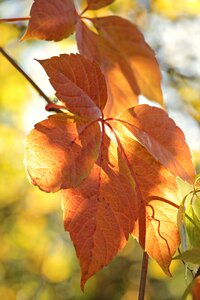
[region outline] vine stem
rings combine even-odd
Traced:
[[[6,18],[0,19],[0,22],[12,22],[23,21],[27,21],[31,18],[29,17],[20,17],[18,18]]]
[[[139,291],[138,300],[144,300],[145,292],[146,280],[147,276],[148,264],[148,260],[149,256],[148,256],[147,252],[144,251],[143,255],[142,266],[140,281]]]
[[[32,86],[39,94],[48,104],[52,104],[52,102],[49,98],[39,87],[29,76],[27,73],[25,73],[15,60],[1,47],[0,48],[0,52],[15,68],[17,70],[23,75]],[[60,110],[56,108],[53,108],[49,110],[57,112],[61,112]]]
[[[80,17],[87,11],[89,6],[87,5],[79,15]]]

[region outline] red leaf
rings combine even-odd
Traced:
[[[193,300],[197,300],[199,299],[200,291],[200,277],[199,275],[194,279],[192,289],[192,294]]]
[[[77,12],[76,12],[73,0],[34,0],[30,13],[31,17],[29,23],[28,28],[21,40],[31,39],[52,40],[59,41],[67,37],[73,33],[75,29],[75,25],[77,21]]]
[[[88,6],[87,5],[87,10],[96,10],[106,6],[110,4],[116,0],[87,0]]]
[[[119,17],[109,16],[109,17],[90,19],[100,34],[97,34],[89,30],[87,26],[81,21],[78,22],[77,27],[77,41],[80,53],[91,59],[91,57],[99,63],[106,77],[108,84],[109,99],[105,111],[105,115],[114,115],[136,104],[138,95],[142,94],[151,100],[157,101],[162,104],[162,94],[160,85],[161,77],[158,65],[153,51],[145,42],[142,34],[135,25],[128,21]]]
[[[103,75],[100,70],[99,66],[94,62],[87,60],[79,55],[73,55],[75,54],[67,55],[63,54],[58,57],[53,57],[49,59],[39,61],[45,70],[50,79],[52,85],[56,91],[56,95],[60,101],[64,103],[66,107],[69,111],[82,117],[83,118],[88,118],[93,119],[101,117],[103,108],[104,108],[107,98],[107,94],[106,83]]]
[[[63,204],[65,229],[70,232],[80,263],[82,271],[82,276],[81,285],[83,290],[85,282],[89,278],[112,260],[120,249],[124,247],[129,235],[133,229],[134,221],[137,215],[137,206],[134,202],[134,184],[131,177],[130,172],[118,152],[115,144],[107,137],[103,133],[99,157],[89,177],[83,181],[81,185],[75,189],[69,189],[61,192]]]
[[[139,241],[144,250],[153,258],[157,261],[165,273],[169,275],[169,267],[172,257],[177,249],[179,244],[179,235],[177,225],[177,216],[179,195],[175,177],[174,177],[158,162],[147,152],[145,148],[136,141],[125,135],[120,135],[121,151],[129,169],[135,182],[136,197],[137,205],[139,209],[138,218],[137,222],[134,227],[133,234]]]
[[[68,118],[66,114],[58,114],[49,117],[48,120],[45,120],[35,125],[35,127],[27,137],[27,142],[25,162],[28,175],[32,183],[47,192],[54,192],[62,188],[67,188],[76,186],[80,184],[84,178],[88,176],[98,155],[100,142],[100,129],[98,123],[87,124],[77,119],[72,118]]]
[[[99,158],[88,178],[82,182],[80,186],[75,189],[70,189],[62,191],[62,197],[64,213],[64,219],[65,229],[70,232],[80,263],[82,271],[82,279],[81,284],[83,289],[86,280],[110,262],[121,248],[125,245],[129,233],[133,232],[140,242],[145,251],[158,262],[165,272],[169,275],[169,265],[174,254],[179,244],[179,237],[176,218],[178,207],[176,203],[179,197],[178,190],[175,178],[160,164],[137,142],[126,136],[124,137],[119,134],[120,142],[119,148],[104,135],[103,138]]]
[[[184,135],[180,128],[177,127],[175,123],[172,119],[168,117],[167,113],[163,110],[159,108],[153,107],[146,105],[139,105],[135,107],[128,110],[122,114],[119,118],[122,123],[155,158],[170,171],[173,175],[178,176],[192,184],[194,180],[195,172],[194,165],[191,158],[191,154],[186,142]]]
[[[109,118],[105,119],[101,116],[106,100],[106,90],[104,78],[97,65],[78,55],[64,55],[46,60],[42,63],[59,98],[70,111],[79,115],[71,117],[65,114],[59,114],[52,116],[47,120],[40,122],[27,138],[26,164],[28,173],[33,184],[48,192],[62,189],[65,229],[69,231],[77,252],[82,271],[82,289],[88,278],[110,262],[121,248],[123,248],[130,233],[136,237],[145,251],[158,262],[164,271],[170,276],[169,267],[171,259],[179,244],[179,237],[176,218],[178,209],[177,203],[179,198],[176,178],[170,172],[192,179],[193,171],[190,154],[181,131],[163,110],[146,105],[142,105],[131,108],[118,119]],[[186,177],[180,167],[181,159],[184,170],[190,169]],[[110,124],[117,124],[114,128]]]

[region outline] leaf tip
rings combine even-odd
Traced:
[[[27,30],[20,39],[20,40],[18,41],[23,42],[28,39],[27,36]]]

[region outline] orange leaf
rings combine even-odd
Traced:
[[[148,153],[145,148],[136,141],[125,135],[119,135],[124,159],[125,160],[135,182],[136,198],[138,208],[139,206],[138,220],[134,227],[133,234],[139,241],[144,250],[153,258],[156,260],[166,274],[170,275],[169,267],[172,257],[177,249],[179,244],[179,236],[177,224],[177,216],[179,195],[175,177],[170,174],[167,170]]]
[[[74,118],[67,117],[64,113],[51,116],[49,118],[35,125],[35,129],[31,131],[27,138],[27,143],[25,161],[28,175],[32,183],[47,192],[54,192],[62,188],[67,188],[76,186],[80,184],[84,178],[88,176],[98,155],[100,142],[100,130],[98,122],[89,124]]]
[[[64,103],[66,107],[69,111],[82,117],[83,118],[88,118],[93,119],[101,117],[103,108],[104,108],[107,98],[107,94],[106,83],[103,75],[99,67],[95,62],[91,62],[80,55],[75,55],[73,54],[69,55],[63,54],[58,57],[53,57],[49,59],[39,61],[45,70],[50,79],[52,85],[56,91],[56,95],[60,101]]]
[[[106,77],[108,84],[109,99],[105,111],[106,116],[114,115],[131,107],[136,104],[138,95],[142,94],[151,100],[157,101],[162,104],[162,94],[160,85],[161,77],[158,64],[153,51],[144,40],[144,38],[142,34],[135,25],[128,21],[119,17],[111,16],[107,17],[90,19],[100,34],[93,33],[81,20],[77,24],[77,41],[80,53],[91,59],[91,57],[99,63]]]
[[[80,186],[74,189],[69,189],[61,191],[64,214],[64,219],[65,229],[70,232],[82,270],[82,276],[81,285],[83,290],[85,282],[95,273],[112,260],[120,249],[124,247],[129,235],[133,231],[134,221],[137,216],[137,206],[134,202],[134,184],[128,169],[117,150],[116,145],[103,133],[99,157],[98,160],[88,178],[82,182]]]
[[[100,8],[104,7],[110,4],[116,0],[87,0],[88,6],[87,5],[87,10],[96,10]]]
[[[121,122],[138,140],[154,157],[156,159],[170,171],[173,175],[178,176],[192,184],[194,181],[195,172],[194,165],[191,158],[191,154],[186,142],[184,135],[180,128],[178,128],[173,120],[169,118],[166,112],[160,108],[152,107],[148,105],[138,105],[138,106],[131,108],[122,114],[119,118]]]
[[[30,13],[30,19],[27,31],[24,35],[21,40],[31,39],[50,40],[59,41],[67,37],[73,33],[75,29],[75,25],[77,21],[77,12],[76,12],[73,0],[47,0],[49,1],[43,0],[34,0]]]
[[[176,179],[159,163],[147,152],[145,148],[135,141],[118,133],[118,139],[119,147],[106,136],[102,135],[102,141],[99,158],[88,178],[84,180],[80,186],[74,189],[68,189],[61,192],[63,205],[65,229],[70,232],[80,263],[82,271],[82,277],[81,284],[83,288],[86,281],[89,278],[112,260],[120,249],[124,247],[129,233],[133,232],[134,235],[140,242],[145,251],[159,263],[165,273],[170,274],[169,267],[172,258],[179,244],[179,236],[176,218],[178,207],[176,203],[179,197]]]
[[[200,275],[198,275],[194,280],[193,286],[192,289],[192,294],[193,300],[199,300],[200,290]]]
[[[145,251],[158,262],[166,274],[170,275],[169,266],[173,255],[179,244],[179,237],[176,218],[178,209],[178,189],[175,177],[170,172],[188,179],[192,180],[194,171],[189,151],[181,131],[162,109],[154,108],[147,105],[140,105],[130,109],[121,115],[120,119],[108,118],[104,120],[102,111],[106,102],[106,87],[104,78],[97,64],[93,63],[79,55],[62,55],[41,62],[47,73],[59,99],[63,102],[65,107],[78,116],[69,116],[65,114],[59,114],[52,116],[36,125],[27,138],[26,165],[28,174],[33,184],[38,185],[42,190],[54,192],[61,189],[64,214],[65,229],[69,231],[77,252],[82,271],[82,289],[87,279],[110,262],[118,252],[125,245],[130,232],[136,237]],[[182,161],[182,170],[180,166]]]

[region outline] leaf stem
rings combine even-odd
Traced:
[[[85,19],[90,21],[93,22],[93,18],[90,18],[85,16],[81,16],[82,19]]]
[[[6,18],[0,19],[0,22],[13,22],[22,21],[26,21],[30,19],[30,17],[20,17],[18,18]]]
[[[139,291],[138,300],[144,300],[145,292],[146,280],[147,276],[148,264],[148,260],[149,256],[148,256],[147,252],[144,251],[143,255],[142,266],[140,281]]]
[[[32,86],[39,94],[48,104],[50,104],[52,103],[48,96],[41,90],[35,82],[31,79],[27,73],[25,73],[15,60],[1,47],[0,48],[0,52],[15,68],[17,70],[23,75]],[[52,107],[51,111],[60,112],[62,112],[59,109],[53,108]]]
[[[79,15],[81,17],[88,9],[89,5],[87,5]]]
[[[139,211],[140,211],[139,216],[139,242],[141,246],[145,249],[146,239],[146,209],[141,191],[140,190],[137,178],[134,171],[133,170],[130,163],[124,148],[117,134],[110,124],[106,121],[111,119],[107,119],[103,121],[105,122],[105,123],[110,129],[113,133],[116,139],[117,145],[118,143],[118,147],[121,152],[122,156],[126,163],[132,177],[136,185],[136,189],[135,189],[137,197],[138,200],[140,204]]]

